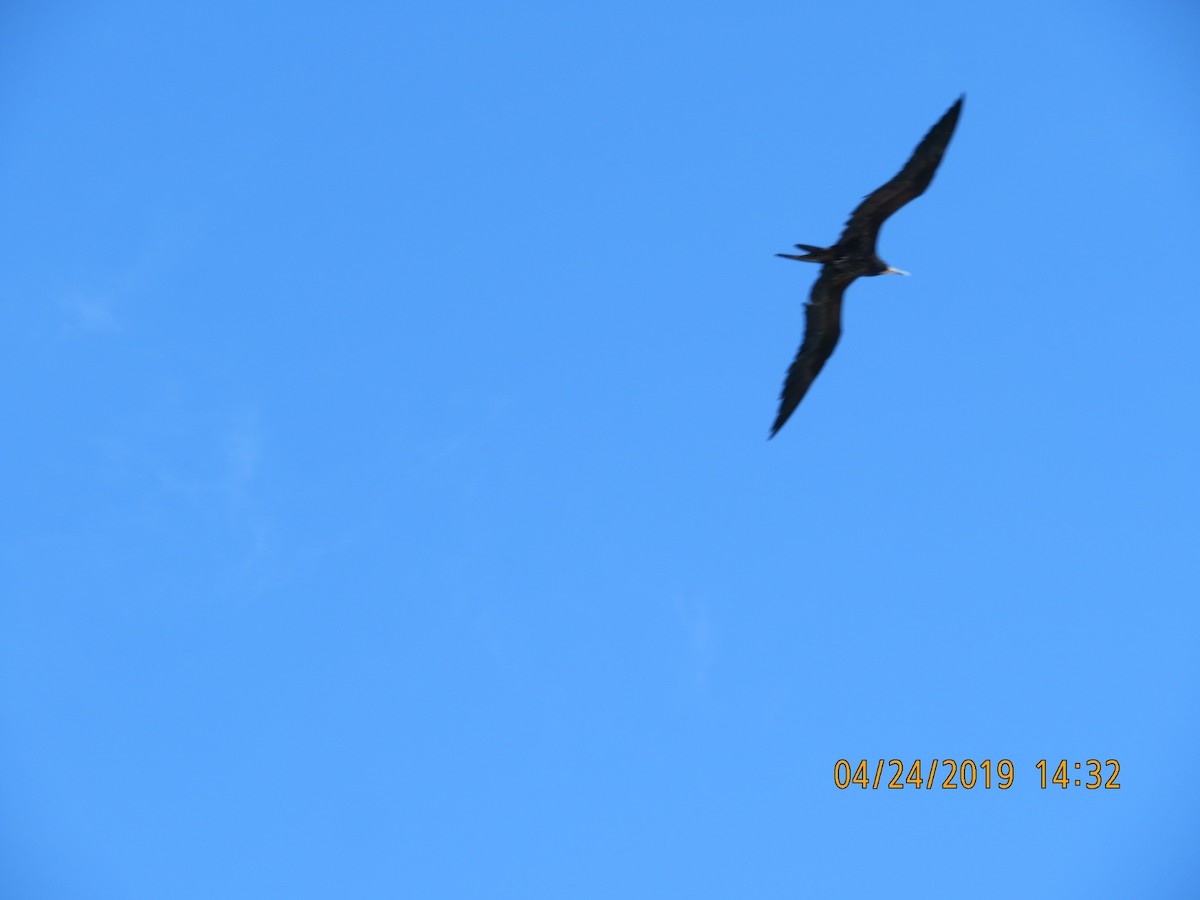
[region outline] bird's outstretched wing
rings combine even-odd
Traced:
[[[825,363],[832,354],[841,334],[841,311],[844,291],[855,277],[837,274],[827,265],[813,286],[809,300],[805,307],[806,325],[803,342],[787,374],[781,394],[779,410],[769,437],[774,437],[798,406]]]
[[[919,143],[910,159],[896,176],[866,197],[851,214],[836,247],[839,252],[855,255],[874,256],[876,241],[880,229],[885,220],[906,204],[922,194],[929,186],[955,130],[965,97],[960,97]]]

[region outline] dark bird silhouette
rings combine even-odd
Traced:
[[[781,394],[778,414],[771,429],[770,437],[774,437],[798,406],[837,344],[841,330],[841,308],[845,290],[857,277],[908,273],[885,264],[876,254],[876,243],[880,229],[887,218],[928,189],[955,129],[963,105],[964,95],[939,120],[917,146],[911,158],[894,178],[867,196],[852,213],[837,243],[829,248],[800,244],[794,246],[807,252],[801,255],[776,254],[788,259],[821,263],[822,269],[805,307],[806,325],[803,342],[787,374]]]

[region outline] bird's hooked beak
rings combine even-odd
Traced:
[[[896,274],[908,276],[912,273],[906,271],[891,267],[887,267],[881,274]]]

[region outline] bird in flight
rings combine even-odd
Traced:
[[[889,266],[876,255],[876,241],[884,221],[903,206],[923,193],[930,184],[953,134],[963,105],[965,95],[956,101],[920,142],[909,160],[896,176],[866,197],[852,213],[837,243],[827,248],[801,244],[794,245],[805,254],[776,254],[784,258],[823,264],[805,307],[806,325],[803,342],[787,374],[780,397],[780,406],[769,437],[774,437],[798,406],[837,344],[841,330],[841,308],[845,289],[858,277],[908,273]]]

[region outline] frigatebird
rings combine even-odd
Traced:
[[[841,309],[844,291],[858,277],[909,273],[891,267],[876,255],[876,243],[880,229],[887,218],[928,188],[954,132],[965,98],[964,94],[949,109],[920,142],[909,160],[896,176],[866,197],[851,214],[837,243],[827,248],[803,244],[794,245],[805,254],[776,254],[782,258],[821,263],[822,269],[805,306],[806,324],[803,342],[787,374],[780,397],[780,407],[770,433],[773,438],[798,406],[837,344],[841,330]]]

